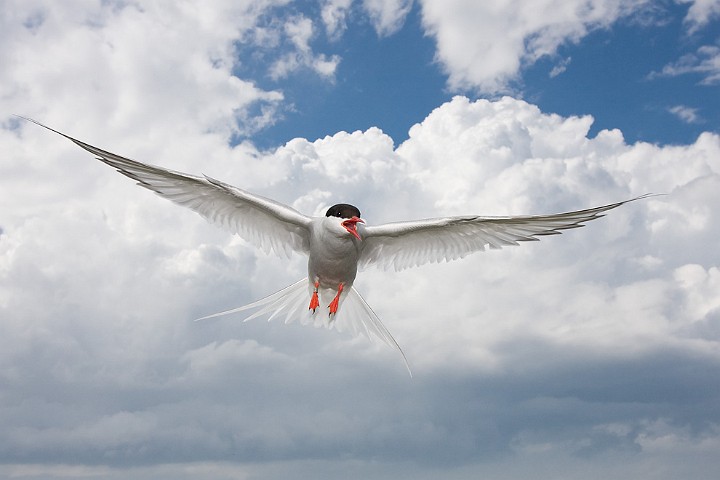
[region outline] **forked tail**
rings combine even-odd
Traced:
[[[331,316],[324,310],[320,308],[313,312],[308,309],[308,303],[313,286],[305,278],[281,290],[255,302],[239,307],[199,318],[195,321],[208,319],[245,311],[256,310],[242,321],[247,321],[261,316],[268,315],[268,321],[278,318],[284,318],[284,323],[289,324],[298,318],[303,325],[312,324],[317,327],[323,326],[329,329],[334,328],[339,331],[349,331],[355,335],[363,334],[371,340],[379,340],[399,351],[411,377],[412,373],[406,357],[399,345],[375,313],[354,287],[344,290],[341,299],[340,307],[337,313]],[[326,297],[328,293],[320,291],[321,298]]]

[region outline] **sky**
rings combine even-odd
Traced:
[[[169,479],[398,479],[715,479],[720,466],[720,127],[720,1],[714,0],[418,0],[72,1],[4,0],[0,8],[0,478]],[[134,159],[197,175],[203,173],[314,215],[341,201],[359,206],[368,224],[451,215],[510,215],[554,213],[612,203],[648,193],[665,194],[630,203],[583,227],[530,244],[475,254],[459,261],[396,272],[368,269],[354,283],[401,345],[414,372],[411,379],[395,350],[334,331],[233,317],[194,323],[195,318],[256,300],[306,276],[305,258],[276,258],[135,185],[62,137],[14,116],[28,116],[89,143]]]

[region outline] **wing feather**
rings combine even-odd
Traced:
[[[385,269],[401,270],[423,264],[455,260],[486,248],[497,249],[527,241],[538,241],[537,237],[560,234],[564,230],[582,227],[586,223],[601,217],[606,212],[626,203],[650,196],[645,195],[628,200],[593,208],[550,215],[503,217],[460,216],[391,223],[365,227],[363,237],[364,249],[361,254],[360,266],[376,265]]]
[[[63,136],[97,157],[97,159],[113,167],[120,173],[138,182],[138,185],[151,190],[169,200],[195,211],[209,221],[239,235],[243,239],[258,246],[267,253],[273,251],[283,256],[290,256],[292,252],[308,253],[311,218],[300,213],[290,207],[264,197],[250,193],[207,176],[199,177],[135,161],[115,154],[83,142],[26,117],[26,119]]]

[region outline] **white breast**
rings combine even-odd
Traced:
[[[347,286],[351,286],[356,277],[360,246],[360,242],[347,232],[341,224],[342,219],[334,217],[322,217],[314,220],[311,231],[309,259],[308,264],[308,274],[310,280],[319,279],[323,287],[336,289],[339,283],[343,283]]]

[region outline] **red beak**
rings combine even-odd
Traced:
[[[355,236],[358,240],[362,240],[357,230],[357,223],[364,223],[364,220],[356,216],[352,216],[354,217],[344,220],[341,224],[351,235]]]

